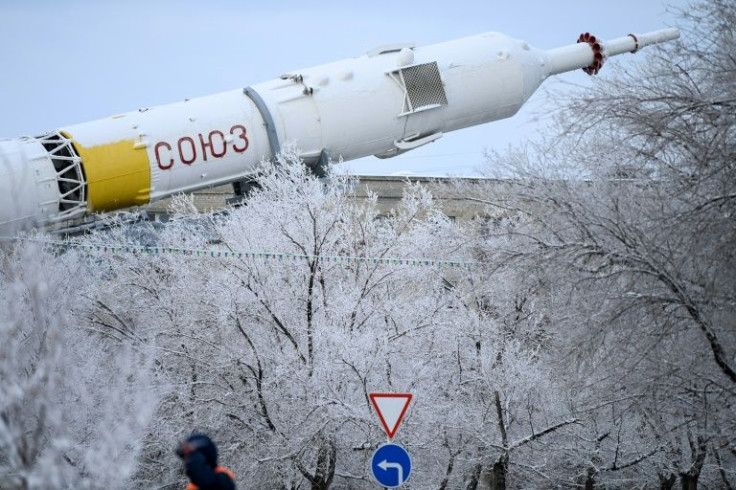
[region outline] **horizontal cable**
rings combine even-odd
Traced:
[[[97,243],[93,244],[59,241],[47,241],[28,239],[21,239],[25,241],[37,243],[59,250],[73,249],[109,253],[140,255],[177,255],[193,257],[211,257],[215,258],[287,261],[305,260],[311,262],[316,260],[327,263],[360,263],[390,265],[394,266],[398,265],[430,267],[471,268],[479,266],[481,262],[454,260],[440,260],[420,258],[361,257],[341,256],[309,255],[275,252],[256,252],[209,249],[198,249],[152,246],[105,244]]]

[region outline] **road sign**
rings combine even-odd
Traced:
[[[393,443],[389,443],[381,446],[374,452],[371,463],[372,474],[375,480],[381,485],[388,488],[396,488],[401,486],[407,482],[410,476],[412,467],[411,459],[408,453],[402,446]]]
[[[370,393],[369,397],[379,417],[381,423],[389,439],[393,439],[407,411],[413,397],[413,394],[385,393]]]

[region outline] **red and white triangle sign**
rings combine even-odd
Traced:
[[[413,394],[403,393],[370,393],[369,396],[372,404],[389,439],[393,439],[404,417],[413,398]]]

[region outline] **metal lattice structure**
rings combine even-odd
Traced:
[[[86,211],[86,181],[81,161],[74,148],[71,140],[58,131],[54,131],[36,138],[48,152],[50,158],[56,173],[56,180],[59,191],[58,214],[54,220],[62,220],[72,218],[82,214]]]
[[[389,76],[404,90],[404,100],[401,115],[405,115],[442,106],[448,103],[442,79],[436,62],[431,62],[411,66],[389,73]]]

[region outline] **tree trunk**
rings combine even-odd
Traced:
[[[695,441],[688,430],[688,439],[690,444],[693,461],[688,471],[680,473],[681,485],[682,490],[697,490],[699,477],[707,454],[707,445],[705,439],[699,435]]]
[[[506,490],[506,479],[508,470],[509,458],[509,447],[508,436],[506,430],[506,422],[505,420],[499,392],[496,390],[494,394],[498,425],[502,438],[502,442],[504,450],[501,456],[493,465],[491,479],[491,490]]]
[[[474,467],[465,487],[465,490],[477,490],[482,470],[482,464],[478,464]]]
[[[312,490],[328,490],[334,477],[337,451],[336,447],[331,440],[324,440],[320,446],[315,474],[315,481],[312,482]]]
[[[699,474],[691,475],[687,473],[681,473],[680,476],[681,478],[682,490],[697,490]]]
[[[334,443],[328,439],[324,439],[319,442],[316,467],[313,474],[297,459],[295,461],[297,468],[309,482],[311,486],[311,490],[329,490],[335,474],[337,449]]]
[[[509,458],[508,455],[504,455],[497,461],[493,464],[492,471],[491,490],[506,490],[506,484],[508,469]]]
[[[308,374],[310,378],[313,374],[314,370],[314,329],[313,322],[314,308],[313,304],[314,298],[314,289],[315,278],[317,271],[317,259],[315,258],[310,264],[310,272],[308,284],[308,293],[306,310],[308,355]]]
[[[595,486],[595,477],[597,473],[593,468],[589,468],[587,472],[587,474],[584,485],[584,489],[587,490],[594,490]]]
[[[733,490],[733,486],[731,484],[728,479],[727,474],[724,468],[722,460],[719,453],[717,449],[714,449],[713,452],[715,458],[718,466],[719,472],[721,476],[724,486],[724,490]]]
[[[672,490],[677,480],[677,475],[672,473],[664,474],[660,473],[658,474],[660,485],[660,490]]]

